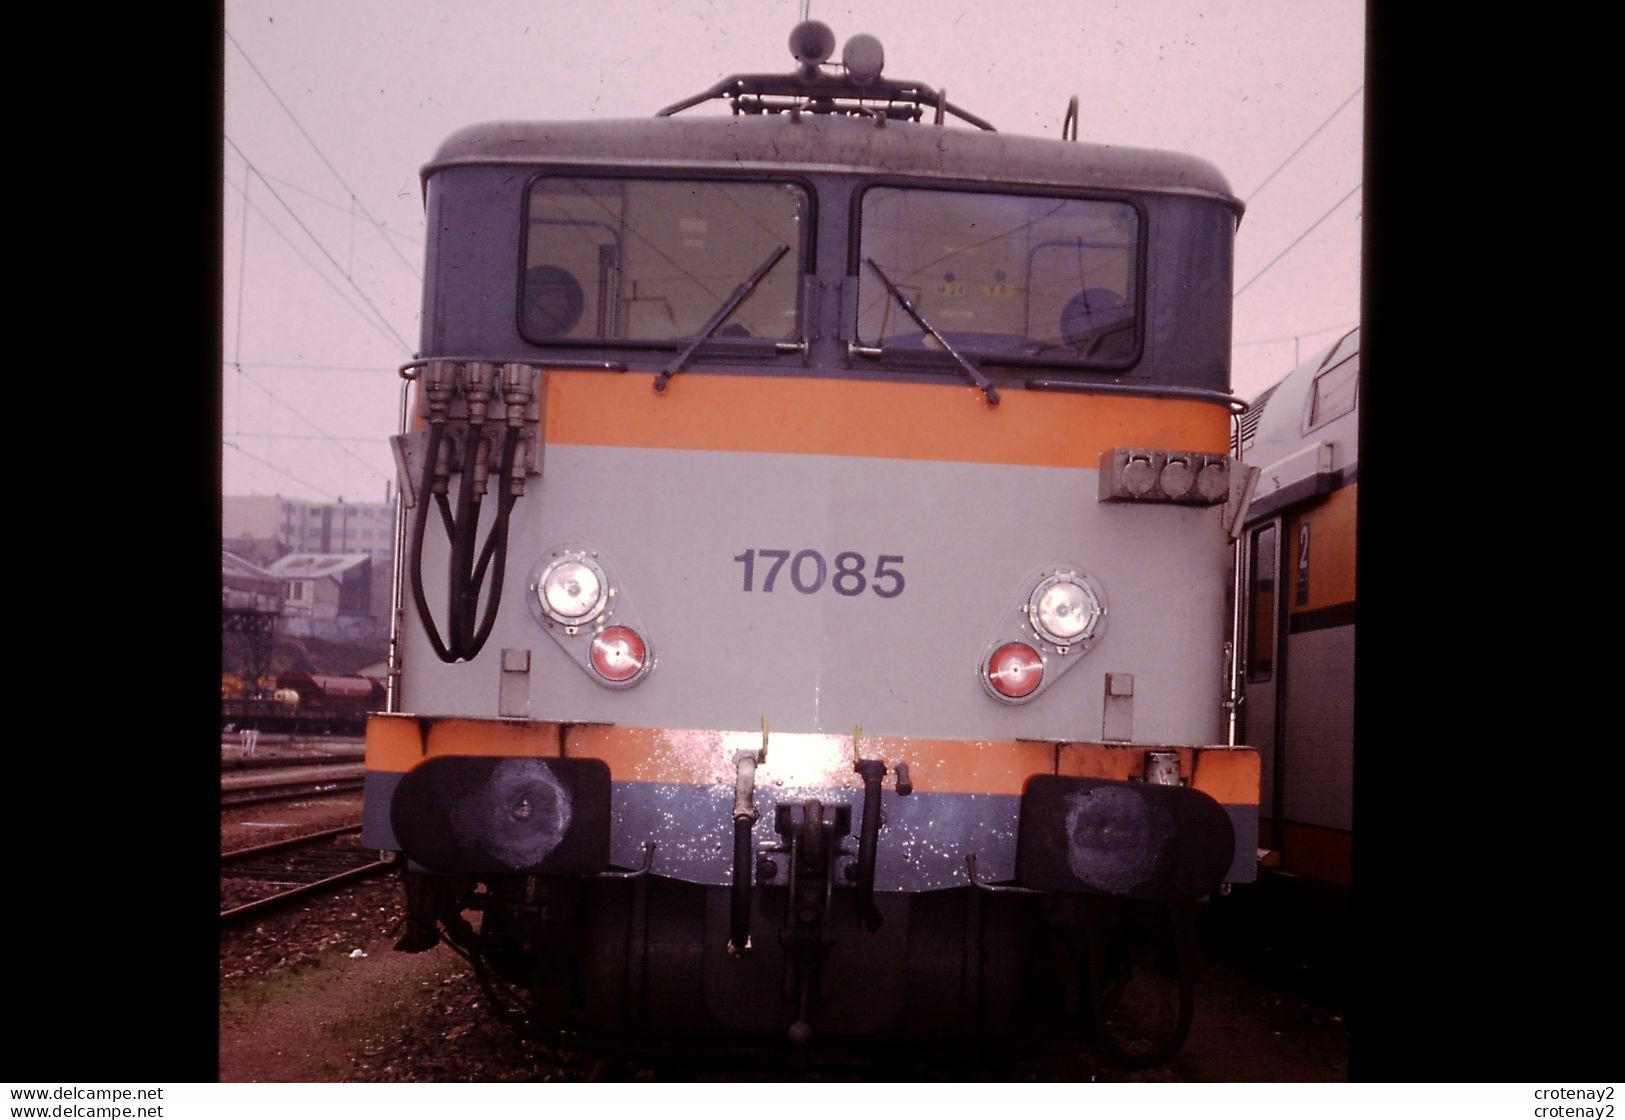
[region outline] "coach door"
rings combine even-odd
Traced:
[[[1249,528],[1246,538],[1243,625],[1243,702],[1240,709],[1240,742],[1260,751],[1260,846],[1274,850],[1279,848],[1281,754],[1279,748],[1279,700],[1282,695],[1284,662],[1283,597],[1279,590],[1286,586],[1281,568],[1281,518],[1274,518]]]

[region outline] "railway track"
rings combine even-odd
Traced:
[[[271,755],[258,755],[246,757],[222,757],[222,772],[328,766],[352,766],[364,764],[364,751],[358,746],[352,749],[336,750],[327,754],[275,756]]]
[[[339,796],[359,792],[363,787],[362,778],[343,778],[306,780],[302,782],[255,786],[237,789],[222,789],[220,805],[222,811],[247,806],[277,802]]]
[[[343,885],[395,869],[397,859],[377,859],[378,853],[358,845],[361,825],[357,824],[222,853],[222,926],[230,926],[304,899],[319,896]]]

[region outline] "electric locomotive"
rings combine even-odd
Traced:
[[[1351,883],[1358,442],[1359,332],[1357,327],[1260,395],[1238,421],[1237,453],[1260,472],[1246,514],[1239,558],[1242,608],[1238,615],[1236,682],[1240,736],[1257,747],[1261,757],[1261,847],[1265,866],[1343,886]]]
[[[886,77],[879,41],[856,35],[835,65],[830,29],[810,21],[791,34],[792,73],[737,75],[646,120],[481,123],[451,135],[422,171],[429,232],[421,356],[403,369],[397,597],[389,708],[368,724],[364,843],[406,855],[407,952],[445,941],[474,961],[490,992],[532,1022],[587,1038],[1060,1037],[1095,1032],[1131,1061],[1170,1054],[1190,1022],[1180,923],[1195,899],[1255,875],[1259,755],[1224,741],[1227,548],[1241,511],[1244,473],[1229,453],[1232,242],[1242,207],[1216,168],[1186,155],[1079,142],[1070,111],[1060,141],[1007,135],[925,84]],[[1125,980],[1163,976],[1141,1012]],[[1147,1020],[1112,1034],[1120,1012]],[[730,114],[689,113],[717,100]]]

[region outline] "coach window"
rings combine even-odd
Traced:
[[[940,350],[939,342],[902,306],[901,295],[956,348],[983,357],[1121,367],[1134,360],[1138,347],[1140,216],[1134,206],[1124,202],[875,186],[862,194],[857,259],[849,265],[858,273],[858,342],[890,352]]]
[[[1309,426],[1311,430],[1354,410],[1357,403],[1358,375],[1359,363],[1357,354],[1346,359],[1334,367],[1316,376],[1314,384]]]
[[[1251,682],[1267,681],[1272,677],[1274,652],[1276,641],[1276,526],[1272,523],[1254,531],[1250,541],[1248,567],[1249,576],[1247,626],[1248,639],[1247,680]]]
[[[696,336],[742,287],[748,292],[710,337],[720,340],[747,338],[786,342],[800,338],[798,297],[811,204],[806,188],[790,183],[544,176],[529,191],[520,322],[521,336],[538,343],[589,341],[668,342]]]

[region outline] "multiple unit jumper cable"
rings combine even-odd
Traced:
[[[509,526],[513,506],[524,490],[526,465],[517,452],[532,396],[532,367],[523,364],[439,359],[425,363],[421,383],[428,410],[429,434],[417,489],[408,563],[411,591],[428,639],[437,656],[446,663],[473,660],[487,642],[497,615],[505,572]],[[423,553],[431,496],[449,544],[447,616],[444,637],[435,623],[424,588]],[[491,437],[484,433],[489,406],[499,387],[507,415],[498,470],[498,508],[483,547],[476,547],[482,504],[490,484]],[[456,435],[447,431],[453,426],[464,431],[456,511],[449,496]],[[453,422],[450,404],[458,387],[467,407],[466,422]],[[491,583],[482,615],[479,607],[488,575]]]

